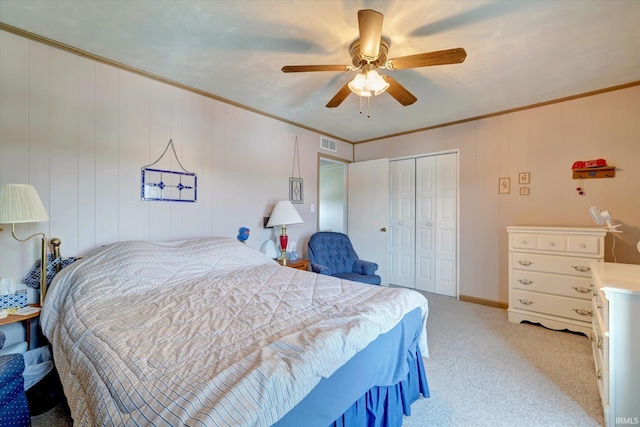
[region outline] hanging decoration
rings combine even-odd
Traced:
[[[298,148],[298,139],[296,135],[295,142],[293,162],[292,175],[289,179],[289,201],[293,204],[303,204],[303,180],[300,174],[300,166]],[[296,161],[298,166],[298,178],[294,177],[296,165]]]
[[[197,174],[186,170],[179,161],[171,138],[162,154],[156,161],[141,168],[141,199],[148,201],[197,202]],[[170,146],[174,156],[182,171],[174,171],[150,167],[158,163],[165,155]]]

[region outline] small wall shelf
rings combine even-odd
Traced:
[[[572,169],[573,175],[573,179],[580,179],[603,178],[611,178],[615,177],[615,166],[606,166],[602,167],[577,169]]]

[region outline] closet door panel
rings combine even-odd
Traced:
[[[457,296],[457,220],[457,154],[446,154],[435,157],[437,168],[436,203],[437,209],[436,222],[436,233],[437,237],[435,258],[437,259],[435,293],[451,296]]]
[[[436,159],[433,157],[423,157],[416,159],[416,204],[417,208],[416,217],[416,227],[417,231],[416,236],[416,256],[418,263],[416,277],[416,288],[434,293],[434,262],[436,255],[435,227],[436,203],[436,176],[437,178]]]
[[[414,159],[405,159],[407,160],[394,161],[390,163],[390,264],[389,283],[394,285],[415,288],[415,163]]]

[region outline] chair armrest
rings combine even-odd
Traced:
[[[327,266],[320,264],[315,263],[311,263],[311,270],[316,273],[319,274],[327,275],[331,275],[330,270]]]
[[[377,263],[367,261],[359,259],[354,262],[352,272],[354,273],[366,275],[374,275],[378,267]]]
[[[6,384],[7,384],[18,378],[22,379],[22,375],[25,367],[24,358],[22,354],[14,353],[0,356],[0,389],[4,388]]]

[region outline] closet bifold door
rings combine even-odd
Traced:
[[[390,184],[389,188],[390,194],[389,275],[389,284],[415,289],[415,158],[389,162]]]
[[[416,158],[416,288],[422,290],[448,296],[457,296],[457,154],[453,153]]]

